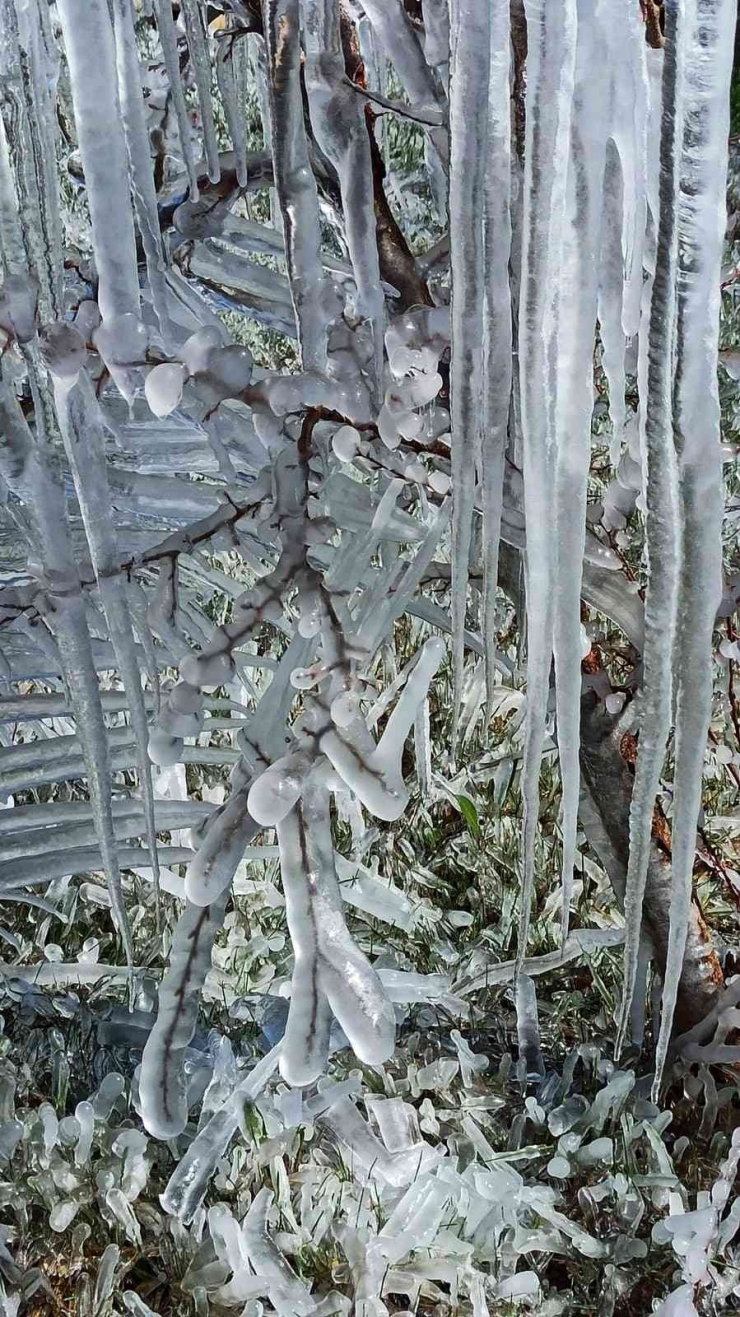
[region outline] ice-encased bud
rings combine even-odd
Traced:
[[[380,410],[377,421],[379,436],[388,449],[394,449],[399,446],[401,438],[397,422],[399,413],[393,413],[385,403]]]
[[[282,416],[305,405],[303,376],[281,376],[265,381],[263,391],[272,412],[277,416]]]
[[[196,709],[191,712],[180,712],[168,698],[162,705],[159,718],[159,726],[161,730],[176,738],[195,737],[199,735],[203,728],[204,716],[201,709]]]
[[[428,374],[422,373],[414,375],[409,383],[407,392],[411,402],[417,407],[425,405],[436,397],[442,386],[442,379],[437,371]]]
[[[190,336],[180,350],[180,357],[191,375],[207,370],[210,358],[214,351],[221,348],[225,345],[225,331],[214,325],[209,325],[200,329]]]
[[[86,299],[80,302],[75,316],[74,324],[87,344],[92,342],[94,334],[101,322],[101,315],[96,301]]]
[[[38,282],[32,274],[9,274],[0,288],[0,326],[13,335],[19,343],[29,342],[35,334],[38,294]]]
[[[416,439],[421,435],[423,427],[423,422],[421,417],[414,411],[406,411],[396,415],[395,422],[400,435],[407,439],[412,440]]]
[[[304,638],[310,638],[318,634],[321,627],[322,611],[321,601],[318,595],[312,592],[307,592],[300,598],[300,615],[298,623],[298,632]]]
[[[321,664],[306,668],[296,668],[291,672],[290,682],[294,689],[299,690],[309,690],[316,686],[321,679],[326,676],[326,670]]]
[[[183,751],[183,741],[181,737],[174,736],[163,730],[155,729],[150,734],[148,745],[148,754],[151,761],[160,767],[170,767],[179,762]]]
[[[83,1205],[82,1200],[67,1199],[57,1203],[52,1207],[48,1217],[50,1229],[56,1233],[62,1233],[68,1228]]]
[[[360,434],[353,426],[343,425],[335,432],[332,441],[332,447],[335,455],[341,462],[351,462],[359,450],[361,441]]]
[[[61,379],[74,380],[78,375],[86,360],[87,352],[85,338],[75,326],[65,321],[57,321],[42,327],[39,333],[39,352],[41,359],[53,375]]]
[[[416,461],[412,461],[405,466],[403,474],[405,479],[419,483],[426,483],[427,479],[427,473],[422,463]]]
[[[447,494],[451,487],[451,477],[442,471],[433,471],[429,477],[429,487],[436,493],[443,496]]]
[[[284,819],[300,798],[303,789],[307,764],[303,756],[291,753],[276,761],[253,783],[248,796],[248,805],[249,813],[255,821],[263,826],[274,826]]]
[[[174,710],[183,714],[199,713],[202,709],[202,697],[198,689],[185,682],[179,682],[168,694],[168,700]]]
[[[355,692],[346,691],[336,696],[331,705],[330,714],[335,725],[342,728],[350,726],[358,715],[360,702],[359,695]]]
[[[199,374],[198,384],[201,395],[206,391],[213,395],[215,400],[237,397],[249,386],[252,375],[253,361],[252,354],[246,346],[235,344],[224,347],[215,348],[208,357],[206,366]]]
[[[187,375],[186,368],[178,363],[163,363],[150,370],[145,382],[145,395],[151,411],[158,417],[166,417],[179,405]]]
[[[282,421],[270,411],[254,409],[252,413],[252,421],[255,432],[260,440],[267,446],[277,439],[282,432]]]
[[[191,686],[204,687],[216,687],[230,681],[234,674],[234,666],[232,658],[228,652],[220,652],[212,654],[191,655],[182,660],[180,667],[180,672],[185,682]]]

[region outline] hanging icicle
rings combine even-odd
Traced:
[[[451,10],[450,63],[450,211],[452,295],[450,392],[451,396],[452,476],[454,492],[452,531],[453,751],[457,741],[464,669],[464,638],[476,476],[481,460],[481,408],[484,293],[484,238],[482,216],[487,165],[489,84],[491,68],[491,18],[488,7],[473,0],[454,0]]]
[[[521,290],[519,309],[519,359],[526,529],[527,655],[527,710],[522,781],[524,807],[523,872],[518,941],[518,965],[524,961],[535,875],[535,847],[539,806],[539,777],[545,728],[552,652],[554,523],[552,509],[556,445],[556,376],[559,344],[558,323],[576,42],[576,5],[572,0],[557,8],[541,0],[527,0],[528,56]]]
[[[722,468],[717,372],[721,256],[725,225],[729,90],[736,15],[733,0],[689,0],[685,5],[668,4],[667,21],[673,32],[682,84],[682,134],[679,146],[677,297],[674,403],[674,434],[677,452],[681,527],[681,558],[674,667],[676,686],[676,718],[670,931],[663,990],[660,1034],[657,1048],[654,1099],[658,1097],[669,1045],[686,944],[707,731],[712,713],[712,633],[722,594]]]

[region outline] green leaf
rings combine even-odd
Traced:
[[[480,825],[477,811],[475,805],[467,796],[460,795],[455,797],[460,807],[460,811],[468,829],[473,836],[480,837]]]

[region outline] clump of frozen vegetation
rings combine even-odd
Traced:
[[[737,787],[740,783],[737,604],[738,198],[726,166],[735,9],[730,0],[523,0],[223,0],[0,0],[0,893],[3,942],[0,1054],[0,1301],[5,1313],[75,1301],[79,1317],[239,1309],[243,1316],[636,1312],[699,1314],[740,1309],[738,1084]]]

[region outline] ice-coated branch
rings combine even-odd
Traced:
[[[142,1118],[147,1129],[159,1139],[173,1138],[183,1131],[188,1119],[187,1086],[184,1064],[184,1054],[192,1039],[195,1030],[202,986],[211,964],[213,942],[223,922],[228,894],[224,894],[211,905],[197,906],[187,903],[178,923],[170,954],[170,963],[159,988],[157,1019],[143,1051],[139,1085]]]
[[[300,802],[277,826],[283,885],[286,897],[288,922],[295,954],[290,1008],[280,1061],[281,1074],[292,1084],[303,1085],[315,1080],[324,1068],[328,1054],[330,1011],[336,1016],[358,1057],[371,1066],[389,1058],[393,1050],[396,1019],[376,973],[352,940],[346,926],[336,874],[329,813],[329,795],[324,772],[319,768],[307,783]]]

